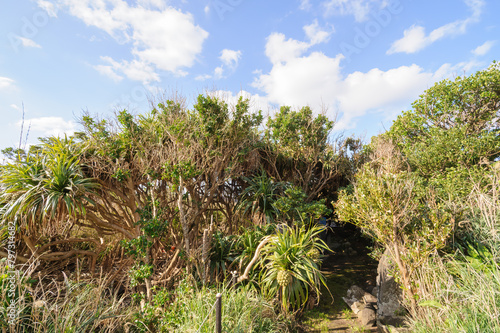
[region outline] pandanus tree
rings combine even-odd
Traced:
[[[276,204],[278,194],[285,190],[281,184],[293,183],[298,192],[280,204],[286,220],[300,210],[309,216],[318,216],[306,205],[296,208],[296,197],[308,204],[314,203],[322,192],[343,182],[345,177],[339,174],[344,153],[333,148],[328,139],[332,124],[323,116],[314,116],[308,107],[297,113],[286,108],[270,120],[266,134],[261,131],[262,114],[250,112],[249,101],[242,99],[230,106],[218,95],[199,96],[190,110],[181,99],[156,101],[149,112],[135,116],[126,110],[118,111],[114,119],[104,120],[85,114],[81,120],[83,130],[70,139],[45,138],[39,147],[1,168],[1,217],[3,226],[10,219],[18,219],[19,234],[30,249],[26,253],[42,259],[64,259],[76,255],[88,255],[94,264],[98,254],[109,253],[122,257],[122,253],[136,261],[130,272],[137,283],[146,283],[149,297],[152,285],[163,282],[178,269],[177,264],[195,261],[202,241],[201,235],[207,230],[233,233],[256,216],[272,222],[278,215]],[[170,260],[167,268],[153,266],[165,249],[176,249],[166,255]],[[301,138],[298,146],[291,140],[295,135]],[[289,119],[285,126],[280,126],[281,119]],[[251,218],[241,216],[245,211]]]
[[[245,181],[247,187],[243,191],[240,196],[240,201],[238,204],[237,208],[243,212],[243,214],[253,216],[259,216],[260,223],[270,223],[274,221],[279,213],[275,206],[275,201],[277,200],[280,193],[284,188],[284,183],[276,182],[269,177],[263,169],[261,173],[251,178],[245,177],[241,179]]]
[[[74,139],[47,138],[31,153],[2,167],[1,173],[2,201],[2,221],[4,225],[10,219],[18,219],[21,227],[20,235],[24,235],[32,253],[41,254],[35,248],[37,244],[45,251],[47,242],[39,238],[45,233],[67,242],[71,238],[72,224],[94,231],[96,247],[103,243],[102,238],[133,240],[144,236],[157,245],[165,247],[167,243],[182,245],[188,253],[208,215],[220,209],[233,210],[236,203],[235,194],[240,189],[236,182],[250,169],[257,169],[259,161],[254,142],[258,140],[258,127],[262,119],[262,115],[249,113],[249,102],[242,99],[235,105],[230,106],[217,96],[200,96],[192,111],[188,110],[181,100],[171,100],[158,103],[148,114],[134,116],[125,110],[118,113],[114,121],[99,120],[88,115],[82,117],[83,132],[77,133]],[[218,204],[225,198],[225,205]],[[224,222],[231,225],[230,219]]]
[[[100,199],[89,210],[89,220],[104,228],[103,221],[129,239],[139,237],[142,232],[138,223],[141,219],[139,211],[144,209],[149,202],[153,203],[152,210],[163,214],[162,220],[168,224],[164,233],[175,245],[182,245],[188,253],[205,220],[206,214],[224,194],[229,182],[243,174],[247,156],[252,153],[252,143],[256,138],[256,127],[260,122],[262,116],[249,113],[248,101],[241,100],[231,107],[215,96],[200,96],[192,111],[188,110],[181,101],[166,101],[158,103],[150,113],[134,117],[125,110],[118,115],[119,130],[114,132],[110,124],[85,117],[86,131],[84,138],[89,144],[83,159],[89,167],[89,173],[101,183]]]
[[[32,256],[47,260],[57,260],[61,258],[66,258],[74,254],[84,254],[89,255],[95,260],[96,254],[88,251],[56,252],[44,254],[50,246],[65,243],[76,243],[90,241],[97,243],[94,239],[76,239],[69,236],[73,226],[81,224],[86,212],[86,206],[92,204],[90,197],[99,187],[98,183],[93,179],[86,176],[79,157],[82,147],[72,139],[47,138],[40,145],[32,148],[24,157],[0,167],[0,185],[2,192],[0,199],[4,204],[0,210],[0,221],[4,227],[9,222],[16,221],[18,234],[23,240]],[[52,241],[39,248],[34,247],[44,237],[52,238]],[[20,260],[28,259],[21,256]]]
[[[263,292],[278,299],[281,307],[285,311],[302,309],[309,299],[311,291],[315,294],[319,301],[321,283],[326,287],[326,282],[319,268],[320,256],[322,252],[327,249],[326,244],[317,237],[322,230],[318,227],[286,227],[275,235],[268,237],[262,251],[262,257],[260,263],[262,269],[260,279]]]

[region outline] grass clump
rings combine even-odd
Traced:
[[[214,303],[215,304],[217,292],[222,294],[222,327],[224,332],[251,332],[255,333],[264,332],[292,332],[294,323],[292,317],[276,313],[273,305],[252,289],[245,287],[239,289],[217,288],[204,288],[197,290],[184,282],[177,288],[174,302],[167,307],[161,316],[160,323],[160,332],[214,332],[216,323]]]
[[[65,277],[64,281],[46,281],[22,278],[17,281],[15,300],[16,317],[14,321],[8,321],[5,305],[0,308],[0,326],[4,332],[24,332],[28,333],[61,332],[122,332],[131,313],[128,307],[129,303],[125,295],[119,295],[109,288],[106,277],[96,280],[84,282],[71,281]],[[3,265],[0,269],[0,275],[4,276],[7,267]],[[5,281],[0,279],[1,288],[5,289]],[[3,303],[8,300],[4,296]]]

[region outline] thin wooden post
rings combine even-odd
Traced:
[[[221,297],[222,297],[221,293],[218,293],[216,296],[216,333],[221,333],[222,331],[222,324],[221,326],[222,319],[222,302]]]

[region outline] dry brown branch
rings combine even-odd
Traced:
[[[164,276],[168,275],[174,266],[180,253],[180,249],[177,249],[174,255],[171,260],[169,265],[166,270],[162,273],[160,275],[158,278],[158,280],[160,280],[164,278]]]
[[[97,257],[97,255],[95,252],[80,250],[72,250],[68,252],[58,252],[48,253],[43,255],[39,257],[39,259],[47,261],[59,261],[70,257],[74,255],[85,255],[89,256],[93,258]]]
[[[154,281],[152,283],[153,285],[157,285],[169,282],[174,278],[176,277],[178,273],[183,269],[181,268],[176,268],[173,272],[169,277],[162,280]]]
[[[272,236],[266,236],[260,243],[257,248],[253,258],[247,266],[245,270],[243,275],[238,278],[238,283],[239,283],[249,278],[249,274],[252,267],[258,259],[261,251],[264,246],[268,243]]]
[[[28,262],[29,260],[30,259],[23,257],[25,256],[17,255],[16,257],[16,261],[18,261],[24,264]],[[0,251],[0,257],[8,258],[8,253],[1,250]]]
[[[78,238],[72,238],[68,239],[60,240],[48,243],[44,245],[37,250],[34,255],[36,255],[41,256],[49,247],[60,244],[75,243],[91,242],[95,244],[98,248],[101,244],[97,239],[91,238],[84,238],[86,239]]]

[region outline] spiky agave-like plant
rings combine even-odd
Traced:
[[[0,167],[0,185],[2,192],[0,200],[4,204],[0,210],[0,222],[18,220],[24,223],[28,222],[29,229],[46,229],[46,221],[59,222],[67,216],[85,215],[85,202],[91,202],[89,196],[98,186],[96,181],[85,176],[79,161],[79,154],[81,147],[70,138],[63,139],[52,137],[44,140],[37,150],[31,153],[24,159]]]
[[[268,244],[263,248],[261,263],[262,270],[260,275],[261,281],[261,286],[264,293],[272,297],[277,297],[283,310],[287,311],[291,309],[298,310],[304,307],[309,297],[310,291],[314,291],[319,297],[321,283],[326,287],[326,283],[323,275],[320,270],[319,263],[319,255],[323,249],[327,249],[326,244],[316,236],[322,231],[320,227],[312,226],[308,228],[304,227],[289,227],[285,226],[283,231],[272,237]]]

